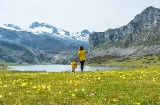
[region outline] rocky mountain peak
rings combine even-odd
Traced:
[[[135,23],[147,21],[153,21],[156,15],[160,14],[160,9],[150,6],[151,7],[148,7],[139,14],[135,16],[135,18],[131,21]]]
[[[88,42],[88,39],[90,32],[87,30],[86,29],[80,32],[74,33],[70,33],[70,32],[65,30],[61,28],[57,28],[51,25],[43,23],[33,22],[30,26],[29,30],[28,31],[38,35],[50,36],[55,38],[58,39],[60,38],[60,40],[64,39],[64,40],[68,39],[67,40],[71,41],[71,40],[75,42],[75,41],[79,41]]]
[[[159,9],[152,6],[150,6],[148,7],[142,11],[142,15],[144,13],[153,13],[155,11],[159,10]]]
[[[33,22],[30,26],[29,28],[32,29],[40,27],[53,28],[54,28],[54,27],[48,24],[43,23]]]
[[[128,24],[118,28],[114,29],[109,29],[104,32],[95,32],[89,35],[89,47],[90,53],[94,53],[94,50],[98,48],[100,48],[104,50],[109,54],[114,55],[112,54],[116,54],[116,56],[120,56],[125,55],[126,57],[128,52],[128,54],[131,54],[127,56],[137,56],[136,54],[139,52],[140,53],[139,55],[153,54],[153,52],[154,51],[147,51],[148,49],[149,48],[145,47],[147,49],[141,49],[140,46],[156,46],[155,49],[152,49],[157,52],[154,52],[154,54],[159,53],[160,53],[160,50],[157,51],[158,48],[157,48],[160,43],[160,9],[150,6],[143,10],[140,14],[136,15],[134,19],[129,22]],[[123,49],[123,53],[118,51],[116,48]],[[133,50],[130,49],[139,49],[134,51]],[[98,55],[102,56],[100,55],[103,55],[99,53]],[[142,50],[143,50],[145,51],[141,51]],[[102,53],[105,54],[107,53]]]
[[[4,24],[4,26],[1,26],[7,29],[15,30],[19,31],[23,30],[21,28],[12,24]]]
[[[85,29],[81,32],[81,36],[86,36],[90,34],[90,32],[86,29]]]
[[[55,27],[51,25],[45,23],[33,22],[29,27],[27,30],[22,30],[17,26],[12,25],[14,24],[6,24],[2,27],[4,28],[17,31],[25,31],[33,33],[34,35],[38,35],[47,36],[53,38],[55,38],[57,40],[62,40],[60,41],[64,40],[70,42],[75,42],[79,41],[86,42],[88,43],[88,39],[90,32],[87,30],[86,29],[80,32],[74,33],[70,33],[69,31],[63,30],[65,29]]]

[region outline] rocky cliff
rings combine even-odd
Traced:
[[[132,20],[126,25],[119,28],[113,29],[109,29],[104,32],[95,32],[90,34],[89,37],[89,50],[90,58],[107,55],[118,56],[133,57],[137,57],[145,55],[155,54],[159,54],[160,52],[160,9],[159,9],[151,6],[147,8],[139,14],[135,16],[136,17]]]

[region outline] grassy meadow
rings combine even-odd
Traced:
[[[103,71],[89,72],[52,72],[24,72],[12,71],[4,70],[4,68],[0,68],[0,105],[160,105],[160,67],[156,66],[152,66],[147,68],[139,68],[128,70]]]
[[[152,55],[148,56],[144,56],[139,58],[128,59],[122,58],[114,58],[106,56],[104,57],[100,57],[94,58],[93,62],[91,59],[90,63],[87,64],[91,65],[99,65],[112,66],[125,67],[129,67],[133,68],[134,67],[138,68],[136,67],[141,68],[146,68],[151,66],[155,66],[159,67],[160,65],[160,55]]]

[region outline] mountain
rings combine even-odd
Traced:
[[[19,27],[17,26],[16,26],[13,24],[5,24],[2,26],[1,27],[12,30],[21,31],[23,30]]]
[[[135,16],[135,18],[128,23],[128,24],[118,28],[114,29],[109,29],[104,32],[95,32],[90,34],[89,37],[89,48],[90,58],[94,58],[95,57],[109,55],[113,56],[126,57],[140,57],[144,55],[156,54],[160,54],[160,9],[150,6],[144,10],[139,14]]]
[[[88,39],[90,31],[86,30],[81,31],[83,32],[71,33],[62,29],[59,29],[51,25],[50,25],[43,23],[33,22],[27,30],[22,29],[19,27],[12,24],[4,24],[4,25],[0,27],[0,39],[1,41],[5,41],[7,43],[12,43],[17,45],[18,46],[22,46],[26,47],[34,52],[34,54],[36,61],[35,60],[31,60],[36,62],[34,63],[43,62],[58,63],[62,63],[64,64],[71,61],[69,60],[73,58],[71,57],[75,57],[77,49],[82,45],[83,46],[87,49],[88,47]],[[13,55],[14,55],[15,51],[12,49],[10,49],[6,51],[8,51],[14,54],[8,54],[8,56],[6,57],[10,58],[15,59]],[[0,59],[0,61],[15,62],[18,60],[2,60],[3,56],[1,56]],[[4,44],[0,46],[4,48],[5,49],[6,49],[10,46],[6,46],[12,44]],[[25,61],[21,59],[20,54],[19,54],[17,58],[21,61],[23,62]],[[27,57],[27,53],[22,56]],[[33,65],[33,62],[26,62],[28,63],[32,63]]]
[[[60,38],[62,41],[62,39],[66,39],[72,41],[77,40],[75,41],[79,41],[88,42],[89,33],[91,33],[87,30],[83,30],[82,32],[72,33],[70,33],[70,32],[60,28],[57,28],[51,25],[43,23],[33,22],[30,26],[28,30],[28,31],[38,35],[48,35],[48,36]]]
[[[76,46],[82,45],[88,48],[88,39],[90,32],[87,30],[86,29],[81,31],[82,32],[72,33],[61,28],[57,28],[51,25],[43,23],[33,22],[29,27],[27,30],[22,29],[17,26],[16,26],[12,24],[6,24],[3,26],[1,26],[2,28],[18,31],[28,32],[33,34],[36,35],[41,36],[45,36],[50,37],[60,42],[60,43],[72,45],[74,44]]]
[[[41,50],[57,50],[55,51],[67,50],[67,49],[71,50],[73,46],[67,45],[56,40],[56,39],[48,37],[49,36],[38,36],[33,34],[29,32],[23,31],[15,31],[2,28],[0,28],[0,32],[1,40],[12,42],[19,44],[20,44],[30,47],[34,49]],[[61,49],[63,45],[63,47],[65,48]]]
[[[85,29],[80,32],[74,33],[72,33],[61,28],[57,28],[51,25],[43,23],[33,22],[29,27],[27,30],[22,29],[19,27],[12,24],[5,24],[2,26],[0,27],[2,28],[18,31],[23,31],[30,32],[36,35],[42,35],[54,37],[60,38],[62,41],[62,39],[66,39],[72,41],[81,41],[87,43],[88,43],[88,38],[90,33],[89,31]]]
[[[33,43],[34,37],[36,40],[45,39],[45,41],[47,37],[47,39],[51,38],[52,41],[57,43],[58,45],[62,45],[64,48],[66,45],[72,47],[72,45],[77,46],[83,45],[84,46],[87,48],[88,48],[88,39],[90,32],[88,30],[84,30],[80,32],[74,33],[72,33],[63,29],[54,27],[54,26],[48,24],[42,23],[34,22],[28,27],[30,28],[26,30],[22,29],[19,27],[12,24],[4,24],[4,26],[1,26],[0,36],[5,40],[15,41],[13,42],[20,42],[22,45],[25,41],[25,43],[30,43],[31,39]],[[7,34],[8,35],[2,35],[1,33],[3,32],[3,34],[4,34],[5,30]],[[39,38],[39,37],[43,37],[44,38]],[[14,34],[14,38],[13,38],[13,34]],[[4,29],[8,29],[8,32],[7,30]],[[27,39],[28,41],[28,42],[26,41]],[[36,45],[36,43],[33,44]],[[10,36],[11,38],[8,37]],[[61,48],[63,47],[58,47]],[[4,30],[2,30],[3,28]],[[52,47],[51,49],[53,49]],[[11,30],[13,31],[10,31]],[[22,35],[23,34],[25,35]]]
[[[36,59],[36,55],[35,55],[33,50],[23,45],[18,44],[6,41],[0,40],[0,53],[1,51],[0,56],[0,61],[3,62],[20,63],[18,64],[26,63],[35,64],[37,63]]]

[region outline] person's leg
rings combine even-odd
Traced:
[[[80,66],[82,72],[82,61],[80,61]]]
[[[83,71],[84,65],[85,60],[81,61],[80,60],[81,66],[81,71]]]
[[[75,68],[72,68],[72,72],[75,72]]]

